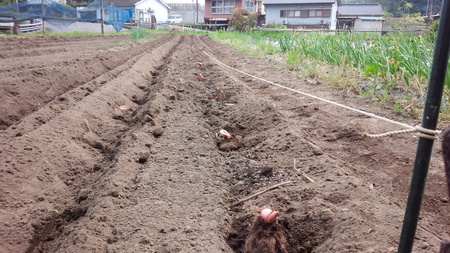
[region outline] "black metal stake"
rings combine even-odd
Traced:
[[[441,103],[449,55],[450,37],[449,28],[450,30],[450,9],[449,0],[444,0],[442,7],[442,14],[439,25],[433,62],[430,77],[425,109],[422,121],[422,127],[427,129],[436,130]],[[430,161],[433,143],[433,139],[428,139],[421,137],[419,140],[409,193],[400,240],[398,248],[398,253],[410,253],[412,249],[420,212],[421,205]]]

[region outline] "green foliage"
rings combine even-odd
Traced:
[[[403,112],[404,107],[403,104],[399,103],[395,103],[394,106],[394,112],[398,114],[402,114]]]
[[[11,31],[9,30],[0,30],[0,35],[11,35]]]
[[[270,23],[271,24],[267,24],[266,28],[270,28],[281,29],[287,29],[287,26],[282,24]]]
[[[293,70],[298,70],[299,67],[303,61],[302,60],[302,56],[301,58],[300,54],[294,53],[289,53],[286,62],[288,69]]]
[[[409,13],[421,13],[422,16],[427,15],[427,7],[432,7],[431,11],[433,14],[437,13],[440,9],[442,4],[442,0],[434,0],[430,2],[433,3],[429,6],[426,4],[430,3],[429,1],[419,0],[407,0],[409,1],[401,0],[363,0],[365,1],[357,0],[342,0],[343,3],[362,3],[360,2],[369,3],[379,3],[382,7],[384,11],[391,13],[396,17],[400,17],[403,16],[405,9],[404,7],[407,7]],[[404,4],[408,3],[408,5]]]
[[[28,1],[26,0],[17,0],[19,1],[13,0],[0,0],[0,7],[5,6],[14,5],[18,3],[22,3]]]
[[[145,29],[138,27],[134,27],[131,32],[131,36],[133,40],[137,40],[141,39],[145,37],[147,33],[146,34],[146,29]]]
[[[392,86],[396,86],[400,83],[404,83],[407,88],[416,88],[418,87],[410,87],[413,83],[417,86],[421,79],[428,80],[430,67],[433,55],[432,51],[433,43],[426,37],[409,34],[397,34],[388,36],[384,36],[365,34],[342,34],[338,36],[329,34],[315,33],[306,35],[297,35],[287,34],[279,40],[280,52],[288,52],[292,51],[297,52],[306,57],[322,61],[332,65],[347,66],[359,69],[367,76],[381,81]]]
[[[423,84],[428,83],[434,48],[434,40],[432,36],[424,36],[411,33],[398,33],[381,36],[377,34],[353,34],[349,33],[331,34],[320,33],[294,34],[289,32],[275,33],[262,36],[261,33],[254,32],[245,36],[235,36],[239,33],[214,33],[218,36],[226,35],[227,39],[243,47],[246,43],[261,48],[268,45],[272,45],[272,52],[276,54],[275,45],[279,53],[286,53],[288,68],[297,69],[304,59],[312,59],[324,63],[337,66],[349,67],[360,71],[366,76],[391,88],[401,88],[407,90],[415,90],[423,93]],[[446,84],[450,86],[450,79],[446,79]]]
[[[439,20],[437,20],[433,21],[432,23],[430,23],[429,27],[432,32],[437,33],[439,24]]]
[[[399,18],[387,18],[384,24],[390,26],[396,30],[401,31],[407,30],[411,30],[411,27],[417,26],[421,26],[425,27],[426,25],[425,20],[421,17],[417,17],[413,15],[408,15],[410,16]]]
[[[393,18],[394,16],[394,14],[385,10],[384,11],[384,17],[387,18]]]
[[[292,39],[292,35],[290,33],[286,33],[284,34],[278,38],[278,44],[280,48],[280,51],[284,53],[285,52],[293,51],[298,45],[297,44],[298,41]]]
[[[249,13],[247,9],[240,8],[242,9],[236,9],[233,11],[233,15],[230,21],[230,26],[234,28],[236,30],[241,32],[245,31],[249,31],[251,29],[256,26],[257,20],[257,14],[255,13]]]
[[[402,12],[404,14],[408,14],[410,10],[413,6],[413,4],[409,2],[403,0],[402,2],[401,0],[401,4],[399,4],[398,10]]]

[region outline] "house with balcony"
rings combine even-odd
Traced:
[[[234,9],[245,8],[251,13],[257,13],[260,17],[263,13],[263,4],[261,0],[205,0],[204,20],[206,24],[220,24],[227,25],[231,19]]]

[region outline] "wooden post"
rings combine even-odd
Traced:
[[[42,24],[42,34],[44,34],[45,30],[45,25],[44,27],[45,21],[44,23],[45,10],[43,0],[41,0],[41,10],[42,14],[41,12]]]
[[[100,12],[101,16],[101,32],[103,36],[104,34],[104,14],[103,5],[103,1],[100,1],[100,10],[101,14]]]

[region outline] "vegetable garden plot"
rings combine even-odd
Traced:
[[[111,51],[99,43],[86,56],[82,51],[54,52],[54,57],[39,56],[27,58],[27,65],[37,70],[46,62],[51,62],[50,68],[64,66],[59,72],[70,77],[90,55],[97,55],[102,59],[93,78],[69,81],[67,90],[55,94],[50,92],[61,79],[43,70],[44,77],[54,82],[39,82],[45,89],[26,92],[32,87],[33,73],[12,66],[21,62],[10,54],[8,71],[0,72],[3,78],[12,78],[20,73],[27,85],[15,87],[17,101],[45,93],[52,99],[34,103],[36,108],[20,112],[25,114],[5,127],[1,134],[1,193],[1,251],[23,252],[30,250],[84,252],[124,251],[155,252],[241,252],[257,210],[266,207],[280,212],[277,218],[286,233],[288,252],[314,252],[377,251],[388,252],[396,247],[403,214],[415,137],[373,140],[362,138],[359,132],[388,130],[391,126],[325,105],[304,97],[299,97],[224,70],[196,49],[191,35],[166,35],[148,44],[124,46]],[[441,154],[436,151],[428,184],[415,252],[437,251],[441,239],[447,237],[448,201],[442,183]],[[300,88],[367,108],[366,101],[326,91],[319,86],[311,86],[258,59],[252,59],[203,37],[198,44],[224,61],[251,73],[274,79],[291,87]],[[223,128],[231,135],[242,137],[241,146],[234,150],[219,150],[221,140],[218,136]],[[52,48],[70,42],[86,48],[93,45],[92,38],[79,37],[69,41],[53,40]],[[268,187],[287,181],[292,181],[231,208],[230,205]],[[310,177],[314,183],[304,178],[298,170]],[[117,65],[120,56],[129,59]],[[12,104],[4,105],[2,109],[13,109]],[[36,44],[41,38],[29,38]],[[199,72],[206,80],[198,80]],[[24,108],[27,103],[16,103]]]

